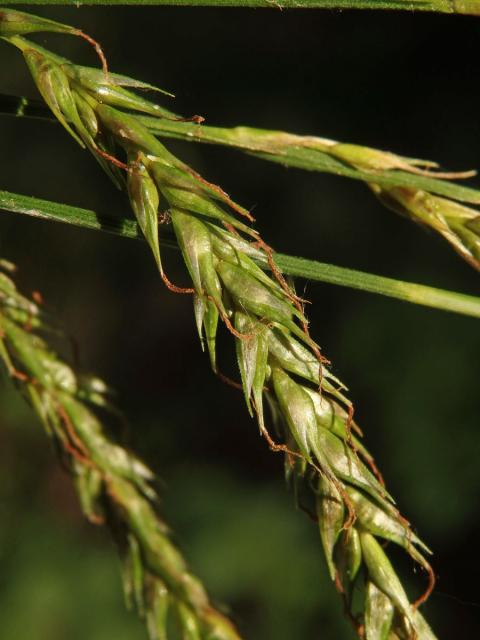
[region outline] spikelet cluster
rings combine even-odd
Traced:
[[[105,382],[93,376],[79,375],[54,352],[40,335],[51,331],[38,304],[23,296],[17,289],[11,277],[12,265],[0,262],[0,367],[8,373],[40,419],[66,468],[73,478],[84,514],[93,524],[104,524],[109,528],[121,554],[125,592],[128,605],[135,606],[146,622],[151,640],[241,640],[231,622],[211,605],[203,585],[189,571],[185,561],[170,539],[168,529],[157,513],[157,497],[152,484],[154,476],[151,470],[133,454],[112,440],[103,427],[98,410],[113,411]]]
[[[305,493],[314,504],[330,576],[344,599],[346,609],[360,637],[372,640],[403,638],[431,639],[435,637],[419,611],[410,601],[384,549],[384,541],[398,544],[433,577],[425,555],[429,552],[397,510],[378,473],[371,457],[359,440],[360,432],[352,417],[352,410],[342,384],[332,375],[315,341],[311,338],[301,301],[276,268],[271,250],[251,226],[251,215],[218,187],[211,184],[167,150],[142,124],[134,113],[144,113],[171,118],[172,114],[129,91],[128,79],[76,66],[16,36],[9,40],[22,50],[35,82],[54,114],[79,143],[89,148],[114,181],[128,193],[135,217],[149,244],[164,282],[172,290],[192,294],[196,321],[202,345],[206,345],[213,369],[217,372],[216,339],[219,326],[223,323],[234,338],[242,387],[249,412],[256,415],[260,429],[272,448],[285,453],[287,475],[300,494]],[[193,285],[187,288],[176,287],[168,279],[161,260],[158,230],[159,220],[170,221]],[[268,429],[264,408],[265,401],[276,430],[273,436]],[[270,265],[271,275],[257,265],[254,258],[259,256]]]

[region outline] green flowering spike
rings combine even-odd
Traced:
[[[152,251],[159,270],[162,271],[158,232],[158,219],[159,197],[158,190],[154,182],[144,164],[140,161],[130,161],[127,182],[127,187],[131,205],[139,225]]]
[[[311,460],[310,451],[312,438],[317,430],[317,426],[314,408],[311,399],[301,386],[296,383],[278,366],[272,366],[272,379],[275,392],[277,398],[283,414],[286,419],[298,446],[301,452],[307,460]]]
[[[86,402],[105,407],[110,406],[104,395],[110,391],[103,381],[93,376],[78,376],[29,328],[24,328],[7,316],[12,301],[22,300],[12,281],[0,277],[0,361],[8,370],[44,425],[47,433],[52,439],[74,481],[83,511],[90,521],[109,526],[122,556],[126,598],[146,620],[151,640],[173,640],[168,627],[168,610],[177,608],[184,611],[182,637],[195,639],[240,640],[234,628],[211,606],[201,583],[189,573],[185,561],[170,541],[166,525],[159,519],[156,509],[157,497],[150,485],[153,479],[151,471],[131,453],[113,442],[106,436],[101,423]]]
[[[36,49],[30,48],[23,51],[26,61],[33,78],[42,96],[55,116],[72,137],[73,137],[83,149],[86,145],[80,136],[85,135],[87,144],[91,144],[91,139],[79,116],[67,76],[62,68],[50,58],[43,55]],[[70,125],[69,122],[73,123],[80,135],[78,135]]]
[[[389,640],[393,617],[394,612],[394,608],[389,597],[376,587],[374,583],[369,581],[366,588],[365,615],[365,634],[366,640]]]
[[[364,529],[372,534],[393,542],[403,547],[408,551],[414,544],[420,546],[425,552],[430,553],[428,548],[398,517],[387,512],[362,493],[350,486],[347,490],[350,498],[354,506],[358,521]]]
[[[334,581],[337,573],[334,557],[334,550],[344,523],[345,511],[344,502],[334,484],[323,475],[318,478],[317,503],[318,521],[321,539],[331,579]]]
[[[167,634],[168,615],[169,611],[170,601],[169,593],[164,583],[157,579],[150,578],[147,582],[146,595],[147,600],[146,615],[146,622],[150,640],[169,640]]]
[[[381,188],[377,185],[371,185],[372,189],[383,204],[400,214],[408,217],[421,224],[433,229],[442,235],[465,260],[480,271],[480,211],[445,198],[412,188],[400,187]]]
[[[74,481],[80,501],[82,511],[89,521],[97,523],[103,519],[104,514],[101,502],[103,487],[103,480],[102,475],[96,468],[88,466],[76,459],[73,464],[74,476]]]
[[[388,558],[380,545],[371,534],[362,531],[360,534],[361,547],[370,578],[377,588],[390,598],[394,605],[403,615],[414,628],[413,611],[405,592]]]
[[[50,20],[18,11],[12,9],[4,8],[0,10],[0,37],[7,37],[23,35],[38,32],[55,32],[73,34],[77,34],[78,30],[66,25]]]

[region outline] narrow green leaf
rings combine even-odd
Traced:
[[[127,5],[191,6],[270,8],[274,10],[315,8],[320,9],[356,9],[424,11],[446,13],[463,13],[478,15],[480,11],[480,5],[478,0],[457,0],[454,4],[448,0],[87,0],[86,4],[94,6],[104,6]],[[43,4],[48,5],[65,5],[67,0],[10,0],[8,4],[15,5]]]
[[[275,253],[275,261],[280,270],[285,274],[378,294],[416,304],[473,317],[480,318],[480,297],[449,291],[414,283],[392,279],[312,260]],[[142,239],[142,234],[135,220],[124,217],[115,217],[76,207],[0,190],[0,210],[26,215],[41,219],[66,223],[88,229],[110,233],[127,238]],[[178,248],[177,244],[169,238],[163,238],[162,245],[172,248]],[[258,263],[261,253],[253,257]],[[264,260],[261,266],[268,266]]]

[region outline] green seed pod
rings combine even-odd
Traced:
[[[94,110],[86,100],[76,91],[73,94],[78,113],[85,128],[93,140],[97,137],[99,129],[97,117]]]
[[[213,249],[215,253],[220,259],[240,267],[246,272],[270,288],[273,293],[283,300],[285,299],[285,292],[279,284],[275,281],[250,258],[245,254],[243,250],[238,250],[236,246],[225,238],[214,233],[211,233],[212,243]],[[209,225],[211,230],[213,225]]]
[[[307,379],[315,384],[318,384],[319,378],[319,363],[317,358],[299,342],[292,336],[285,332],[275,329],[268,332],[269,351],[282,366],[286,370]]]
[[[175,607],[180,629],[181,628],[182,640],[202,640],[198,621],[197,617],[191,609],[179,601]]]
[[[324,393],[321,394],[307,386],[302,386],[312,399],[315,409],[318,424],[323,427],[330,430],[337,436],[347,443],[348,440],[347,425],[349,418],[345,410],[336,402]],[[357,437],[350,433],[350,437],[356,450],[360,452],[365,460],[372,460],[372,457]]]
[[[105,104],[97,104],[95,107],[96,114],[100,121],[102,126],[112,133],[115,138],[126,150],[135,153],[142,152],[146,154],[161,157],[166,151],[165,147],[150,133],[147,128],[134,117],[120,111]]]
[[[93,461],[102,469],[109,470],[114,474],[131,482],[146,496],[154,498],[155,494],[148,484],[152,474],[148,468],[134,456],[121,447],[106,440],[103,434],[101,424],[95,415],[82,403],[63,391],[57,391],[57,398],[75,429],[78,436],[82,443],[88,451]]]
[[[219,312],[215,303],[210,300],[206,300],[206,308],[203,321],[205,333],[205,336],[209,353],[211,365],[214,372],[217,372],[216,361],[216,339],[219,317]]]
[[[104,516],[101,500],[103,489],[103,479],[101,473],[96,469],[86,465],[75,459],[73,463],[74,477],[74,481],[80,500],[82,511],[90,522],[98,523]]]
[[[127,179],[127,185],[130,202],[138,223],[152,251],[159,270],[162,269],[159,243],[158,232],[158,219],[159,197],[158,191],[156,185],[142,161],[129,163],[130,168]]]
[[[340,579],[345,588],[353,584],[356,578],[362,562],[362,552],[358,530],[351,526],[347,531],[343,531],[337,543],[334,554],[337,567],[340,575]]]
[[[242,231],[250,231],[249,227],[238,221],[238,219],[224,211],[222,207],[218,205],[212,200],[210,195],[205,195],[203,186],[190,175],[183,170],[176,167],[167,166],[163,163],[158,161],[154,163],[156,166],[157,176],[162,184],[162,191],[169,202],[172,208],[180,208],[200,215],[206,218],[211,218],[225,222]]]
[[[68,78],[61,66],[52,59],[44,55],[38,49],[30,48],[23,51],[26,61],[33,78],[43,98],[61,124],[84,149],[87,144],[91,144],[91,139],[79,116]],[[79,135],[70,126],[69,122],[75,125]],[[81,136],[85,136],[86,140],[82,140]]]
[[[54,32],[75,34],[77,30],[69,26],[50,20],[18,11],[12,9],[4,8],[0,10],[0,37],[9,37],[27,34],[37,32]]]
[[[363,555],[369,574],[370,579],[380,591],[390,598],[394,605],[403,615],[414,628],[413,615],[413,610],[398,577],[393,568],[388,558],[380,545],[372,535],[363,531],[359,533]]]
[[[267,321],[278,322],[288,327],[295,326],[292,320],[293,313],[293,306],[288,302],[281,300],[276,296],[262,283],[248,274],[240,267],[231,264],[224,261],[220,261],[216,268],[227,289],[234,299],[238,307],[250,312]]]
[[[146,598],[146,620],[149,637],[153,640],[168,640],[167,632],[169,605],[170,607],[170,599],[168,591],[163,582],[156,578],[151,578],[147,580],[146,589],[147,593]]]
[[[377,588],[373,582],[369,581],[366,588],[365,613],[365,632],[366,640],[389,640],[394,611],[390,598]]]
[[[39,353],[39,349],[43,349],[45,345],[40,339],[17,326],[15,323],[8,319],[4,315],[1,319],[1,328],[3,332],[7,337],[14,357],[18,357],[29,376],[37,381],[47,390],[52,390],[55,386],[51,372],[45,369],[43,360]]]
[[[235,327],[241,334],[252,336],[247,339],[236,340],[237,361],[239,366],[246,403],[251,416],[253,415],[251,400],[252,394],[258,416],[260,428],[264,429],[263,410],[263,387],[266,375],[268,354],[268,346],[266,338],[266,326],[241,312],[237,311],[235,315]]]
[[[109,396],[113,396],[113,391],[106,385],[104,381],[97,377],[90,374],[81,374],[77,376],[77,382],[78,386],[77,397],[93,405],[104,408],[112,413],[117,414],[119,413],[117,408],[110,402]]]
[[[477,219],[459,222],[449,219],[449,228],[457,235],[466,251],[468,252],[479,262],[478,267],[480,270],[480,215]]]
[[[272,379],[275,393],[283,413],[287,421],[291,431],[300,450],[305,457],[310,461],[310,443],[315,437],[317,426],[314,408],[311,399],[301,386],[296,383],[280,368],[276,366],[272,366]]]
[[[202,350],[203,352],[205,348],[203,336],[203,324],[206,311],[206,306],[207,300],[202,296],[195,293],[193,297],[194,311],[195,321],[197,330],[200,340]]]
[[[144,583],[145,575],[140,547],[136,538],[132,534],[127,534],[126,539],[125,549],[123,549],[122,558],[123,563],[122,570],[123,584],[125,597],[128,608],[135,606],[138,611],[140,616],[143,617],[145,612]]]
[[[212,297],[218,309],[225,313],[222,298],[222,289],[215,269],[209,231],[205,225],[198,218],[176,209],[172,209],[170,213],[176,236],[180,246],[197,294],[202,295],[206,293]]]
[[[49,373],[56,388],[73,395],[77,393],[77,382],[76,377],[72,369],[63,362],[57,360],[54,353],[47,351],[43,352],[39,351],[39,354],[42,360],[42,364],[47,372]]]
[[[421,611],[416,610],[414,614],[414,626],[419,640],[437,640],[437,639],[427,622],[420,612]]]
[[[348,487],[347,491],[354,506],[358,521],[364,529],[372,534],[393,542],[408,550],[412,544],[418,545],[429,554],[430,550],[398,517],[387,512],[358,490],[352,487]]]
[[[400,157],[392,153],[371,148],[352,144],[338,143],[328,148],[328,153],[333,156],[356,167],[369,171],[386,171],[394,169],[401,169],[408,170],[410,166],[408,160]]]
[[[178,589],[186,570],[186,566],[182,557],[169,540],[164,529],[162,529],[150,503],[139,494],[131,483],[111,474],[107,479],[108,491],[114,494],[119,517],[123,519],[140,544],[145,564],[152,572],[158,574],[168,587]]]
[[[212,236],[212,241],[215,251],[219,250],[218,256],[226,261],[231,261],[232,249],[238,256],[245,255],[266,265],[267,261],[264,251],[260,250],[255,244],[243,238],[239,235],[230,232],[215,223],[207,222],[210,231]],[[220,255],[224,246],[227,252],[225,256]]]
[[[224,616],[214,609],[210,608],[202,614],[202,624],[205,628],[204,636],[205,640],[241,640],[240,636],[231,622]]]
[[[385,497],[389,497],[384,488],[373,475],[357,457],[347,444],[328,429],[318,426],[315,434],[316,438],[311,439],[311,447],[317,456],[324,456],[330,466],[341,479],[361,488],[371,495],[379,501],[386,502]],[[309,398],[311,403],[310,397],[306,392],[302,390]]]
[[[156,87],[118,74],[109,74],[107,79],[102,70],[77,65],[73,65],[69,71],[70,78],[95,97],[98,102],[121,109],[146,113],[154,116],[172,118],[177,117],[172,112],[124,88],[124,86],[130,86],[134,88],[153,90],[171,95]]]
[[[324,476],[320,475],[319,478],[317,494],[317,505],[318,521],[321,539],[331,579],[334,581],[336,576],[337,571],[334,559],[334,549],[343,527],[345,512],[344,502],[334,484]]]

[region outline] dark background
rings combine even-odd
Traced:
[[[339,640],[353,637],[326,571],[315,525],[294,508],[292,496],[284,487],[282,460],[267,449],[237,392],[216,380],[199,348],[189,299],[165,291],[144,244],[1,212],[0,255],[20,264],[19,280],[25,291],[39,290],[81,347],[81,366],[106,378],[118,391],[118,403],[131,420],[129,442],[161,475],[163,511],[195,572],[205,580],[214,598],[231,606],[232,615],[248,640]],[[434,159],[451,169],[480,167],[479,20],[460,17],[356,12],[142,8],[37,9],[33,12],[79,26],[102,42],[112,69],[165,87],[176,93],[175,111],[204,114],[210,124],[249,124],[367,144],[411,156]],[[438,587],[424,610],[441,639],[480,636],[478,584],[479,404],[478,388],[480,333],[475,320],[317,283],[298,284],[314,304],[309,307],[313,333],[334,364],[334,372],[348,383],[366,439],[405,515],[435,552]],[[84,523],[68,480],[58,466],[38,423],[4,378],[0,387],[0,638],[28,638],[32,640],[132,640],[146,637],[134,615],[124,613],[115,553],[105,533]],[[278,250],[402,279],[478,294],[478,276],[442,241],[382,208],[362,184],[331,176],[288,170],[229,150],[168,143],[171,149],[253,211],[266,240]],[[92,160],[56,124],[0,117],[0,188],[90,208],[109,214],[128,214],[128,206]],[[20,53],[0,44],[0,92],[36,96]],[[97,64],[91,51],[81,40],[53,35],[35,39],[83,64]],[[398,568],[417,596],[424,582],[401,553],[392,553]],[[166,250],[164,255],[172,281],[185,279],[178,255]],[[220,341],[222,367],[232,368],[232,348],[228,336]]]

